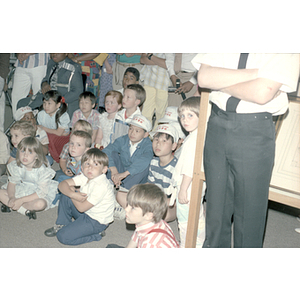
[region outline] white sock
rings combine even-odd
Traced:
[[[26,209],[22,206],[16,211],[23,215],[25,215],[25,212],[28,210]]]

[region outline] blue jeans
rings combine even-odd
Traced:
[[[54,180],[60,183],[61,182],[64,180],[74,177],[72,176],[65,175],[65,174],[62,170],[58,170],[55,175]],[[58,193],[57,193],[55,198],[52,202],[53,205],[55,205],[60,198],[61,197],[61,193],[59,190]]]
[[[104,231],[109,225],[102,224],[88,216],[88,215],[84,213],[80,213],[76,208],[71,199],[62,193],[58,208],[58,217],[56,223],[58,225],[66,225],[57,232],[57,238],[62,244],[71,245],[78,245],[94,241],[99,241],[102,237],[100,233]],[[71,221],[73,217],[75,220]]]

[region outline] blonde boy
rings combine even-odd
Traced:
[[[141,85],[137,84],[128,85],[126,89],[124,89],[124,93],[122,101],[122,105],[123,109],[116,114],[114,123],[113,128],[113,132],[111,136],[111,142],[114,142],[117,138],[127,134],[129,129],[129,124],[133,119],[136,115],[141,115],[141,111],[140,108],[143,104],[146,98],[146,93],[144,89]]]
[[[59,175],[62,175],[62,173],[68,176],[72,176],[74,175],[70,168],[69,169],[67,165],[71,158],[69,152],[69,143],[68,143],[66,144],[65,144],[61,152],[60,156],[59,163],[61,170],[61,171]],[[73,129],[73,131],[77,131],[78,130],[87,132],[91,137],[93,133],[92,127],[90,123],[84,120],[79,120],[74,124]]]
[[[191,97],[182,102],[178,109],[178,115],[182,126],[189,134],[183,143],[181,153],[175,168],[172,179],[175,190],[172,195],[169,205],[173,205],[175,198],[176,200],[176,211],[180,235],[180,247],[185,247],[185,243],[189,210],[189,204],[191,196],[191,191],[193,176],[194,162],[197,139],[197,132],[199,119],[200,97]],[[205,237],[205,218],[203,208],[203,201],[201,201],[200,213],[198,227],[197,241],[196,246],[197,248],[202,247]],[[203,198],[206,186],[204,184],[202,196]]]

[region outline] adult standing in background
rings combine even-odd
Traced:
[[[6,82],[6,78],[9,72],[9,65],[10,53],[0,53],[0,131],[4,131],[5,110],[5,95],[4,90]]]
[[[168,92],[168,106],[175,106],[179,107],[183,99],[181,93],[185,93],[186,99],[192,96],[196,93],[197,89],[197,69],[193,65],[191,61],[196,55],[196,53],[166,53],[166,64],[170,77],[173,87],[176,87],[176,80],[179,79],[180,83],[179,89],[178,87],[175,92]]]
[[[153,129],[155,129],[158,123],[158,120],[164,117],[165,111],[168,105],[168,88],[171,83],[169,74],[167,70],[166,61],[166,57],[165,53],[143,53],[141,57],[141,63],[144,65],[140,73],[141,75],[141,79],[144,83],[144,88],[146,92],[146,99],[143,105],[142,113],[148,120],[152,122],[153,115],[156,114],[156,120]]]
[[[32,87],[33,96],[40,90],[41,86],[41,82],[46,74],[47,64],[50,58],[49,53],[17,53],[17,60],[15,64],[16,69],[15,69],[13,82],[12,95],[12,108],[13,116],[15,115],[17,104],[20,99],[27,97]]]
[[[234,247],[262,247],[267,214],[269,187],[274,162],[275,148],[275,129],[272,116],[284,114],[288,108],[288,100],[287,93],[296,91],[299,74],[299,54],[257,54],[247,53],[227,54],[198,54],[193,60],[195,67],[199,68],[198,75],[198,82],[200,87],[211,89],[210,100],[212,104],[212,111],[207,126],[206,137],[204,149],[204,168],[207,188],[206,227],[206,237],[203,247],[231,247],[231,220],[233,216],[233,225]]]

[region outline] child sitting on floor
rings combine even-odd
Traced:
[[[100,125],[99,126],[98,131],[95,142],[95,147],[99,148],[101,150],[107,146],[110,142],[110,137],[112,133],[114,120],[115,118],[116,113],[121,109],[122,105],[122,99],[123,97],[121,93],[113,90],[108,92],[105,96],[105,103],[104,101],[106,111],[99,116]]]
[[[122,87],[119,91],[118,89],[119,92],[123,94],[124,90],[125,89],[126,89],[128,85],[133,84],[139,84],[140,74],[139,70],[133,67],[128,67],[125,72],[123,76]]]
[[[69,162],[71,161],[71,157],[69,151],[69,142],[64,145],[59,158],[59,165],[61,170],[57,171],[56,179],[59,176],[64,174],[70,177],[74,175],[72,171],[68,166]],[[87,132],[91,137],[92,135],[92,127],[90,123],[84,120],[79,120],[74,124],[73,129],[75,131],[83,131]]]
[[[45,130],[48,133],[53,134],[59,136],[65,136],[69,134],[69,126],[70,120],[69,116],[67,112],[67,106],[63,97],[58,92],[54,90],[49,90],[51,91],[46,92],[44,96],[43,103],[43,108],[38,114],[37,118],[38,126]]]
[[[94,108],[96,104],[96,100],[97,100],[95,96],[92,92],[86,91],[82,93],[81,93],[79,97],[79,109],[74,112],[71,121],[71,126],[69,127],[73,128],[74,124],[79,120],[85,120],[91,124],[93,131],[92,138],[92,142],[95,142],[95,140],[98,130],[98,128],[100,124],[99,117],[100,117],[100,113],[95,109]]]
[[[8,183],[1,188],[0,193],[0,200],[3,204],[1,210],[3,212],[10,212],[11,209],[16,210],[20,213],[29,217],[29,219],[36,219],[36,211],[41,211],[50,208],[53,200],[57,192],[57,187],[58,183],[51,179],[54,177],[55,171],[48,166],[48,162],[43,152],[41,143],[34,137],[24,137],[18,145],[16,160],[7,165],[9,175],[8,178]]]
[[[94,241],[99,241],[105,234],[105,230],[113,220],[114,202],[115,200],[113,186],[106,177],[106,173],[108,168],[108,156],[95,147],[86,151],[82,158],[82,174],[76,176],[72,178],[62,181],[59,185],[59,189],[63,194],[60,200],[58,208],[58,216],[55,226],[45,231],[45,235],[49,237],[57,236],[57,238],[61,243],[69,245],[77,245]],[[80,192],[75,192],[75,186],[80,186]]]
[[[11,141],[13,148],[10,154],[10,156],[7,164],[8,164],[16,159],[17,151],[17,147],[21,140],[25,137],[35,137],[36,133],[36,130],[34,126],[29,122],[25,121],[16,121],[12,126],[10,129]]]
[[[179,248],[179,245],[170,226],[162,219],[166,213],[168,206],[165,193],[157,186],[153,184],[139,184],[130,189],[127,196],[126,217],[126,221],[127,223],[136,225],[136,229],[127,247],[128,248]]]
[[[148,171],[150,162],[153,156],[152,145],[149,135],[149,131],[151,130],[151,124],[143,115],[138,115],[131,121],[128,134],[120,137],[106,147],[103,152],[107,154],[109,158],[109,167],[108,178],[111,178],[116,187],[122,186],[124,188],[129,190],[135,184],[147,182]]]
[[[16,112],[15,115],[16,122],[18,120],[31,122],[32,124],[36,129],[36,138],[41,142],[43,149],[43,151],[47,158],[51,166],[53,162],[53,159],[48,154],[49,150],[48,149],[49,140],[46,131],[44,130],[39,126],[37,126],[37,124],[35,116],[37,115],[38,111],[37,109],[33,111],[31,107],[27,106],[19,108]]]
[[[70,178],[81,173],[81,159],[84,153],[91,147],[92,143],[92,138],[90,134],[84,131],[76,130],[71,133],[70,137],[69,146],[69,153],[70,157],[66,165],[68,172],[64,173],[61,169],[56,172],[55,180],[59,182]],[[55,205],[60,198],[61,193],[58,193],[54,200],[52,204]]]
[[[129,129],[129,124],[136,115],[141,115],[140,107],[142,106],[146,98],[146,93],[144,89],[141,85],[137,84],[132,84],[127,86],[128,87],[124,90],[124,94],[122,102],[123,109],[116,114],[113,127],[113,132],[111,136],[111,142],[114,142],[117,138],[127,134]]]
[[[148,178],[147,182],[155,184],[161,188],[164,191],[165,195],[166,193],[168,204],[173,190],[171,183],[172,183],[172,175],[177,162],[177,158],[173,156],[173,152],[176,148],[178,139],[178,134],[176,130],[172,125],[166,124],[161,124],[163,125],[158,125],[157,129],[154,133],[152,145],[155,156],[151,161],[149,169]],[[176,203],[172,207],[168,207],[167,213],[164,219],[167,223],[176,219]],[[127,191],[118,191],[116,198],[117,202],[124,208],[126,207],[126,201]],[[115,211],[115,216],[121,219],[125,218],[125,212],[117,207]]]

